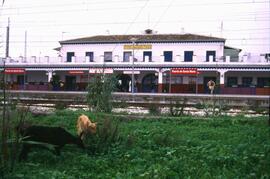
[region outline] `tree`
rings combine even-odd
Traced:
[[[87,100],[90,110],[92,108],[94,111],[99,112],[111,112],[113,107],[112,102],[112,92],[116,90],[117,80],[116,76],[114,75],[107,74],[101,73],[103,74],[95,74],[93,78],[91,80],[88,85],[88,89]]]

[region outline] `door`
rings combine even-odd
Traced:
[[[75,54],[74,52],[67,52],[67,62],[72,62],[72,57],[76,55]]]
[[[89,58],[89,62],[93,62],[94,60],[94,53],[92,52],[86,52],[86,56],[90,57]]]
[[[18,87],[21,91],[22,90],[24,89],[25,79],[24,75],[18,75],[17,77],[17,81]]]
[[[173,52],[171,51],[164,51],[164,61],[167,62],[172,62]]]
[[[68,91],[72,91],[76,90],[76,76],[66,76],[66,81],[65,79],[66,83],[66,90]]]
[[[123,62],[129,62],[130,60],[131,55],[132,57],[132,52],[124,52],[123,55]]]
[[[150,51],[144,51],[143,54],[143,60],[145,63],[145,60],[147,57],[150,63],[152,60],[152,52]]]
[[[216,60],[216,51],[207,51],[206,54],[206,61],[209,62],[210,55],[211,57],[212,55],[214,63]]]

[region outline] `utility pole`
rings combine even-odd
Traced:
[[[134,53],[135,43],[137,39],[138,38],[131,38],[130,40],[132,43],[132,48],[133,46],[132,50],[133,48],[132,55],[132,74],[131,89],[133,95],[134,93]]]
[[[8,18],[8,24],[6,34],[6,58],[9,57],[9,38],[10,24],[10,18]]]
[[[25,38],[24,51],[24,60],[26,63],[27,59],[27,31],[25,31]]]

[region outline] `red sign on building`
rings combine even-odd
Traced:
[[[68,72],[68,73],[72,75],[83,75],[84,73],[84,71],[73,70]]]
[[[111,68],[103,68],[105,69],[101,68],[91,68],[90,70],[89,68],[89,73],[92,74],[102,74],[100,73],[108,74],[112,74],[113,73],[113,69]]]
[[[181,74],[194,75],[199,74],[199,71],[198,73],[197,68],[174,68],[172,69],[171,70],[171,74]]]
[[[21,68],[6,68],[4,72],[6,74],[24,74],[25,73],[25,69]]]

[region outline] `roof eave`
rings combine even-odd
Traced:
[[[140,40],[135,43],[213,43],[218,42],[225,43],[225,39],[220,39],[222,40],[173,40],[175,41],[169,40]],[[75,44],[108,44],[125,43],[133,43],[130,41],[85,41],[81,42],[77,41],[69,41],[71,42],[63,41],[58,42],[62,45]]]

